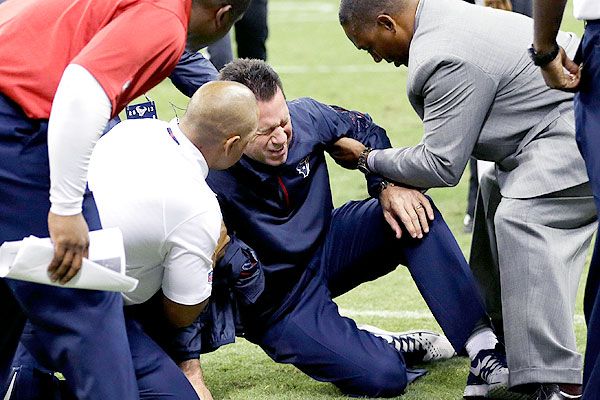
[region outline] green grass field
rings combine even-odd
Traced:
[[[386,128],[394,146],[412,145],[420,140],[422,129],[418,118],[408,103],[405,93],[406,68],[397,69],[387,64],[375,65],[367,53],[355,50],[337,23],[337,0],[308,1],[292,0],[269,0],[269,22],[270,34],[268,44],[269,61],[281,75],[288,99],[309,96],[330,104],[335,104],[369,113],[379,124]],[[274,363],[257,347],[241,339],[234,344],[202,357],[206,379],[215,399],[336,399],[344,397],[334,386],[312,380],[293,367]],[[357,322],[375,325],[391,330],[405,330],[417,328],[439,329],[406,271],[401,267],[397,271],[374,282],[366,284],[336,300],[344,314],[354,318]],[[403,399],[460,399],[468,371],[468,361],[463,357],[427,367],[431,373],[409,387]],[[466,206],[467,172],[456,188],[430,190],[430,194],[442,212],[467,256],[471,238],[462,232],[462,220]],[[339,205],[348,200],[366,197],[364,180],[359,172],[344,170],[331,162],[332,184],[335,204]],[[160,119],[170,119],[176,110],[169,103],[184,109],[187,102],[167,81],[148,94],[157,102]],[[580,349],[584,349],[585,333],[580,296],[576,311],[576,330]],[[566,13],[564,29],[581,34],[584,26],[573,19],[569,8]]]

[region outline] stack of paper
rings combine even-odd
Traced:
[[[27,281],[69,288],[91,289],[122,292],[130,292],[136,288],[138,280],[125,275],[125,257],[122,233],[118,228],[112,228],[90,232],[89,258],[83,260],[81,270],[70,281],[63,285],[50,280],[47,269],[52,259],[54,252],[53,246],[49,238],[42,239],[31,236],[20,241],[3,243],[0,247],[0,277]]]

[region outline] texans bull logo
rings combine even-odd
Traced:
[[[300,162],[297,166],[296,169],[299,174],[304,178],[308,177],[310,173],[310,167],[309,158],[308,156]]]

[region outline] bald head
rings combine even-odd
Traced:
[[[220,169],[227,168],[238,161],[247,143],[255,135],[258,124],[258,107],[254,94],[245,86],[236,82],[215,81],[207,83],[197,90],[190,100],[186,112],[180,121],[180,127],[182,131],[201,151],[211,168]]]

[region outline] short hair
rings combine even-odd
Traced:
[[[234,20],[238,20],[245,12],[250,4],[251,0],[193,0],[195,4],[204,5],[216,6],[220,7],[228,5],[232,5],[231,11],[231,15]]]
[[[262,60],[256,59],[237,59],[227,64],[220,70],[219,77],[220,80],[239,82],[249,88],[254,94],[258,101],[269,101],[275,96],[278,87],[284,94],[282,83],[278,74],[274,71],[272,67]]]
[[[339,17],[339,21],[342,26],[350,26],[355,27],[364,26],[368,23],[372,23],[379,14],[395,14],[403,10],[406,4],[406,0],[379,0],[375,1],[371,0],[341,0],[338,17]]]

